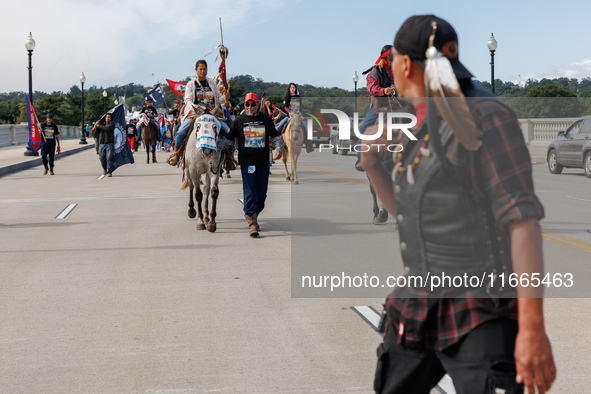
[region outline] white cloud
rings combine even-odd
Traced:
[[[17,1],[4,5],[3,22],[0,26],[0,52],[2,56],[0,63],[0,92],[28,91],[27,58],[24,42],[30,30],[37,44],[33,54],[33,89],[42,91],[69,90],[70,86],[79,83],[79,76],[83,70],[88,79],[87,84],[108,86],[119,80],[125,79],[129,82],[134,82],[134,70],[147,62],[154,64],[153,69],[164,69],[185,53],[190,52],[191,58],[205,54],[195,54],[195,43],[209,35],[215,35],[215,41],[211,41],[211,48],[219,43],[219,17],[221,16],[225,30],[248,22],[252,18],[265,18],[283,6],[284,1],[258,0],[243,2],[227,0],[208,1],[178,0],[165,3],[159,0],[90,1],[86,0],[55,0],[51,1],[33,0],[27,2]]]

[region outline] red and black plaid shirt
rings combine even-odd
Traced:
[[[471,107],[473,117],[483,134],[483,145],[477,152],[469,152],[454,138],[444,148],[452,170],[452,176],[463,181],[469,179],[469,186],[474,188],[478,197],[490,205],[498,227],[505,232],[510,223],[523,221],[530,218],[542,219],[544,210],[534,192],[530,156],[514,113],[502,104],[492,100],[482,100]],[[396,288],[386,300],[386,308],[391,329],[397,330],[400,343],[410,348],[442,350],[456,343],[480,324],[499,317],[517,319],[517,301],[514,297],[494,299],[472,291],[466,291],[461,298],[428,298],[426,292],[408,288]],[[420,125],[425,112],[420,104],[416,110]]]

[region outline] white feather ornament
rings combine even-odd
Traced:
[[[412,167],[413,166],[409,165],[407,167],[407,182],[412,185],[416,184],[415,183],[415,180]]]
[[[453,132],[458,141],[467,149],[471,151],[475,151],[479,149],[482,144],[481,140],[483,133],[476,125],[473,119],[450,62],[441,52],[437,50],[433,44],[436,30],[436,22],[433,22],[434,31],[429,40],[429,46],[426,52],[425,79],[425,83],[431,93],[439,113]]]

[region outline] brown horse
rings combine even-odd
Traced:
[[[159,139],[159,133],[156,126],[144,115],[140,121],[141,127],[141,134],[143,142],[146,148],[147,158],[147,165],[150,161],[150,147],[152,152],[152,163],[156,163],[156,146]]]
[[[302,123],[302,116],[298,113],[290,112],[290,118],[285,131],[282,135],[284,143],[284,148],[282,160],[285,166],[286,180],[291,180],[293,183],[298,184],[297,173],[296,174],[297,166],[297,160],[305,143],[305,129]],[[289,155],[291,166],[291,173],[288,171],[287,164],[286,164]]]

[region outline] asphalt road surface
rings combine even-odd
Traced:
[[[239,171],[233,171],[231,179],[221,179],[216,233],[196,230],[196,220],[187,218],[188,192],[181,192],[181,171],[165,164],[166,153],[158,152],[158,164],[146,164],[143,151],[136,154],[137,163],[119,168],[112,178],[100,178],[101,170],[96,153],[92,149],[60,159],[55,166],[56,176],[43,176],[40,166],[0,178],[0,392],[24,392],[309,393],[372,393],[376,348],[382,338],[371,327],[389,290],[380,286],[339,289],[301,287],[301,277],[321,272],[339,274],[401,275],[402,269],[397,250],[397,236],[392,218],[384,226],[374,226],[366,177],[353,169],[354,156],[333,155],[327,150],[303,155],[298,170],[300,185],[286,183],[282,165],[273,165],[266,209],[260,216],[261,237],[250,239],[241,206],[242,191]],[[558,378],[552,392],[588,393],[591,389],[589,370],[591,290],[591,181],[579,170],[566,170],[563,175],[550,175],[545,165],[536,165],[534,180],[547,214],[542,222],[547,272],[573,275],[574,287],[557,286],[547,290],[546,323],[558,366]],[[449,383],[441,382],[440,392],[454,392]]]

